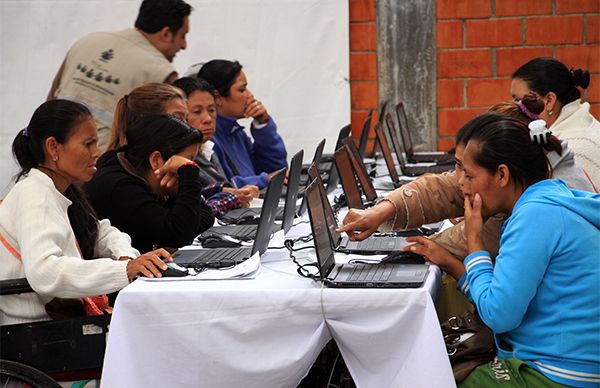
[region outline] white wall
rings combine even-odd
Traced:
[[[244,66],[251,90],[265,105],[278,124],[288,149],[289,159],[298,149],[305,148],[305,161],[310,158],[318,141],[327,136],[328,152],[332,150],[339,128],[350,122],[348,15],[348,0],[187,0],[195,8],[190,18],[190,30],[187,49],[178,53],[174,61],[175,69],[182,75],[193,64],[217,58],[239,60]],[[88,32],[116,30],[133,26],[141,0],[1,0],[0,5],[0,83],[0,196],[5,195],[11,179],[18,169],[12,159],[10,147],[16,132],[26,126],[33,111],[45,100],[53,78],[71,44]]]

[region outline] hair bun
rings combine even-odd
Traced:
[[[580,87],[584,89],[585,89],[589,86],[590,82],[590,75],[589,71],[583,69],[577,68],[579,69],[570,69],[571,75],[573,80],[576,87]]]

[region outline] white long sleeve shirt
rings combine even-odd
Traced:
[[[32,169],[27,176],[16,183],[0,205],[0,280],[26,277],[36,293],[2,296],[0,300],[0,324],[10,324],[49,319],[43,306],[54,298],[78,298],[109,293],[122,289],[129,283],[126,268],[128,260],[117,260],[121,256],[138,257],[140,252],[131,247],[129,236],[112,227],[108,220],[100,220],[98,228],[98,235],[94,252],[95,260],[83,260],[80,254],[74,233],[69,222],[67,210],[72,202],[58,191],[50,177],[36,169]]]

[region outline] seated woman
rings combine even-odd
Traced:
[[[482,320],[493,331],[498,349],[497,359],[474,370],[459,386],[463,387],[514,386],[559,386],[597,387],[600,380],[600,270],[599,262],[600,242],[600,195],[568,188],[562,180],[549,180],[552,171],[544,150],[560,151],[560,142],[546,129],[530,129],[517,120],[493,113],[485,113],[468,122],[461,130],[463,137],[469,139],[462,156],[456,160],[463,167],[459,183],[464,196],[465,226],[469,254],[463,262],[432,241],[422,237],[410,238],[418,244],[404,248],[422,254],[458,280],[459,288],[473,301]],[[503,225],[499,252],[494,266],[481,238],[484,219],[499,213],[510,215]],[[502,371],[502,380],[495,371]]]
[[[13,143],[13,153],[21,168],[15,185],[0,204],[0,279],[5,280],[26,277],[35,293],[3,296],[0,300],[0,325],[49,320],[53,298],[83,298],[83,305],[90,315],[108,308],[104,298],[87,298],[120,290],[138,276],[161,277],[159,269],[167,269],[160,256],[171,262],[169,253],[161,249],[141,255],[131,246],[129,237],[110,225],[109,220],[98,220],[77,184],[90,180],[96,169],[95,165],[99,154],[95,121],[87,108],[79,103],[59,99],[44,102],[34,113],[28,126],[17,134]]]
[[[194,77],[184,77],[174,81],[173,85],[184,91],[187,97],[187,105],[188,109],[187,122],[193,127],[199,130],[203,135],[203,142],[199,153],[195,161],[200,165],[200,180],[204,186],[221,182],[227,182],[228,180],[216,154],[213,151],[214,144],[211,140],[216,130],[216,120],[217,114],[214,95],[215,95],[215,88],[203,79]],[[222,191],[234,193],[241,200],[246,208],[251,201],[259,196],[258,186],[250,185],[239,188],[224,187]]]
[[[111,139],[109,143],[109,150],[126,144],[126,133],[129,127],[142,117],[155,114],[170,114],[185,122],[188,112],[185,97],[181,90],[171,85],[162,83],[147,83],[132,90],[130,94],[120,99],[115,110]],[[243,191],[240,196],[228,189],[229,183],[222,181],[216,181],[204,185],[201,193],[206,200],[206,204],[212,209],[214,215],[220,219],[230,210],[242,207],[248,207],[251,200]]]
[[[463,204],[464,200],[458,181],[461,171],[460,165],[457,165],[456,171],[442,174],[427,174],[395,190],[375,206],[366,210],[350,209],[343,222],[344,226],[341,231],[361,230],[359,234],[350,234],[351,238],[359,240],[365,238],[377,230],[388,231],[392,229],[400,230],[417,228],[424,224],[462,216],[464,212]],[[554,177],[562,179],[572,188],[593,191],[593,186],[583,171],[574,161],[574,153],[569,147],[567,142],[562,140],[560,153],[552,151],[547,154],[552,166]],[[490,110],[515,118],[527,125],[533,120],[539,118],[539,114],[544,108],[544,102],[537,96],[529,93],[520,102],[506,102],[495,105]],[[435,236],[436,241],[458,257],[463,258],[468,254],[462,223],[454,226]],[[485,224],[484,241],[488,250],[495,256],[498,250],[500,225],[505,217],[499,216],[488,219]],[[456,139],[456,158],[461,159],[467,140],[459,133]]]
[[[217,108],[217,129],[213,138],[215,145],[214,149],[228,178],[239,187],[249,184],[257,186],[261,189],[266,187],[270,174],[287,167],[287,153],[284,142],[277,132],[277,126],[262,103],[258,101],[247,87],[248,83],[240,63],[226,60],[211,60],[202,66],[198,73],[198,77],[207,81],[215,87],[216,91],[215,99]],[[238,124],[237,120],[243,118],[254,118],[251,127],[251,132],[254,142],[244,131],[244,127]]]
[[[544,100],[544,108],[539,117],[546,121],[551,131],[562,140],[567,140],[575,153],[575,160],[589,175],[596,188],[600,188],[600,154],[598,150],[600,146],[600,123],[590,114],[590,103],[581,103],[581,92],[590,85],[590,75],[587,70],[577,69],[568,69],[564,64],[553,58],[548,57],[532,59],[514,72],[512,76],[511,93],[517,101],[530,92],[534,92]]]
[[[130,235],[132,239],[133,246],[141,250],[149,249],[155,246],[177,248],[190,244],[195,237],[213,225],[214,219],[211,209],[202,200],[198,166],[193,160],[196,156],[203,136],[184,122],[170,115],[143,116],[126,131],[127,145],[105,153],[98,162],[98,173],[84,187],[97,214],[110,219],[113,224]]]

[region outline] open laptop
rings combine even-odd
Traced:
[[[334,154],[322,154],[319,163],[317,164],[319,172],[327,172],[331,171],[331,167],[334,163]],[[340,129],[336,143],[334,149],[334,151],[340,148],[343,144],[343,139],[350,136],[351,130],[351,125],[349,124]],[[312,162],[301,167],[303,172],[307,171],[310,166]]]
[[[323,152],[326,141],[326,139],[322,139],[317,146],[311,163],[312,165],[313,163],[319,166]],[[302,165],[301,173],[300,178],[300,187],[305,188],[309,182],[307,172],[308,168],[311,164],[308,165]],[[326,179],[325,172],[321,172],[324,174],[324,179]]]
[[[375,130],[376,138],[380,148],[387,168],[392,182],[395,188],[397,188],[406,183],[410,182],[412,180],[401,179],[396,167],[389,144],[384,132],[379,122],[375,124]]]
[[[345,197],[346,203],[349,208],[364,209],[365,207],[357,183],[354,171],[352,167],[350,157],[346,146],[343,146],[335,152],[334,156],[335,158],[335,164],[340,177],[340,180]]]
[[[408,119],[404,105],[404,104],[401,100],[395,107],[398,124],[406,158],[409,163],[432,162],[438,163],[442,161],[453,161],[456,155],[443,152],[415,152],[413,148],[413,144],[408,123]]]
[[[354,172],[358,178],[363,193],[368,201],[375,201],[378,197],[370,175],[369,175],[358,150],[352,138],[348,138],[344,140],[344,144],[347,148],[351,162]]]
[[[261,255],[266,251],[269,242],[275,219],[274,206],[264,206],[261,215],[256,234],[252,247],[221,248],[207,249],[206,248],[179,250],[172,255],[173,261],[177,264],[181,266],[198,270],[206,268],[220,268],[233,266],[248,259],[257,252]],[[268,195],[278,200],[285,176],[285,169],[281,169],[270,179],[269,186]]]
[[[428,266],[424,264],[336,264],[330,236],[323,207],[318,205],[321,194],[318,189],[318,185],[315,180],[308,186],[306,194],[309,202],[309,215],[316,252],[320,278],[326,286],[333,287],[358,288],[381,288],[385,287],[395,288],[420,287],[424,282],[428,273]],[[313,206],[314,202],[318,204]]]
[[[257,224],[266,208],[274,208],[275,214],[275,220],[283,220],[282,227],[286,233],[291,227],[294,219],[299,208],[296,204],[298,199],[300,169],[302,164],[303,156],[303,150],[301,150],[294,155],[290,164],[290,168],[288,178],[288,189],[286,194],[284,206],[278,206],[279,200],[279,196],[272,193],[277,190],[273,189],[272,178],[267,187],[267,191],[262,207],[244,208],[234,209],[226,214],[227,220],[239,220],[245,217],[251,217],[255,224],[230,225],[222,226],[213,226],[203,233],[200,239],[213,235],[227,235],[235,238],[244,240],[254,238],[257,232]]]
[[[385,122],[387,131],[386,135],[392,142],[402,174],[408,176],[416,176],[428,173],[438,173],[450,171],[454,168],[454,159],[450,159],[442,161],[438,161],[439,164],[411,165],[407,164],[403,155],[402,143],[398,137],[398,134],[394,127],[392,116],[388,113],[386,115]]]
[[[360,138],[359,145],[358,149],[360,154],[363,158],[365,157],[366,147],[368,142],[373,112],[373,109],[370,109],[366,118],[364,122]]]
[[[319,177],[315,176],[313,171],[310,177],[314,176],[315,184],[320,194],[320,198],[316,201],[319,203],[309,202],[308,206],[322,206],[324,210],[328,231],[330,235],[333,249],[338,252],[364,254],[368,255],[375,254],[383,254],[398,251],[408,245],[405,237],[372,235],[362,241],[353,241],[349,239],[347,235],[343,235],[335,230],[338,227],[334,212],[323,189],[322,183]],[[406,235],[415,235],[414,231],[408,231]]]

